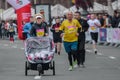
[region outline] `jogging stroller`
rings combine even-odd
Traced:
[[[53,40],[48,37],[30,37],[32,38],[28,38],[25,42],[25,54],[27,61],[25,63],[25,76],[29,75],[28,74],[28,70],[34,70],[38,71],[39,75],[44,74],[44,71],[47,70],[51,69],[53,71],[53,75],[55,75],[55,61],[53,60],[54,56],[54,51],[55,51],[53,42],[51,41]]]

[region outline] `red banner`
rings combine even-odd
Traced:
[[[31,5],[29,0],[7,0],[7,2],[13,6],[16,10],[17,16],[18,30],[18,35],[19,39],[24,39],[22,32],[23,30],[23,22],[29,22],[29,21],[31,14]]]
[[[18,35],[19,39],[24,39],[22,32],[23,31],[23,27],[24,23],[23,25],[24,22],[29,22],[30,21],[31,11],[31,4],[29,4],[25,6],[17,10],[16,9],[17,16],[18,30]]]

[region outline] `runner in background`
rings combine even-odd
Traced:
[[[14,41],[15,30],[13,25],[11,21],[9,28],[9,37],[11,42],[15,42]]]
[[[100,21],[97,19],[96,20],[96,15],[95,14],[91,14],[91,19],[89,21],[88,19],[89,29],[91,36],[93,46],[92,46],[95,53],[96,55],[97,53],[97,49],[96,45],[98,40],[98,32],[100,31],[97,29],[101,27]]]
[[[52,25],[50,31],[51,29],[51,31],[53,34],[53,40],[55,44],[55,54],[56,52],[59,56],[60,55],[61,49],[62,38],[60,37],[60,33],[59,29],[60,25],[60,18],[58,17],[59,18],[55,18],[55,24]]]
[[[34,17],[32,15],[30,18],[30,22],[26,23],[23,23],[23,31],[25,38],[26,39],[30,37],[30,31],[34,22]]]
[[[6,20],[5,23],[4,27],[5,31],[5,34],[6,38],[9,38],[9,30],[10,24],[8,20]]]
[[[2,39],[2,21],[0,19],[0,39]]]

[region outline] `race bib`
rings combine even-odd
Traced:
[[[59,28],[55,28],[55,32],[59,32]]]
[[[96,28],[93,26],[91,26],[91,30],[95,30]]]
[[[44,29],[38,29],[36,30],[37,34],[37,38],[38,37],[44,36]]]
[[[74,26],[68,26],[68,33],[74,33],[76,30]]]
[[[9,32],[13,32],[14,30],[13,29],[9,29]]]

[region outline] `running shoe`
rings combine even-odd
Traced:
[[[76,59],[73,63],[73,67],[76,68],[78,67],[77,62],[77,61]]]
[[[69,66],[69,69],[67,70],[72,71],[73,70],[73,66]]]

